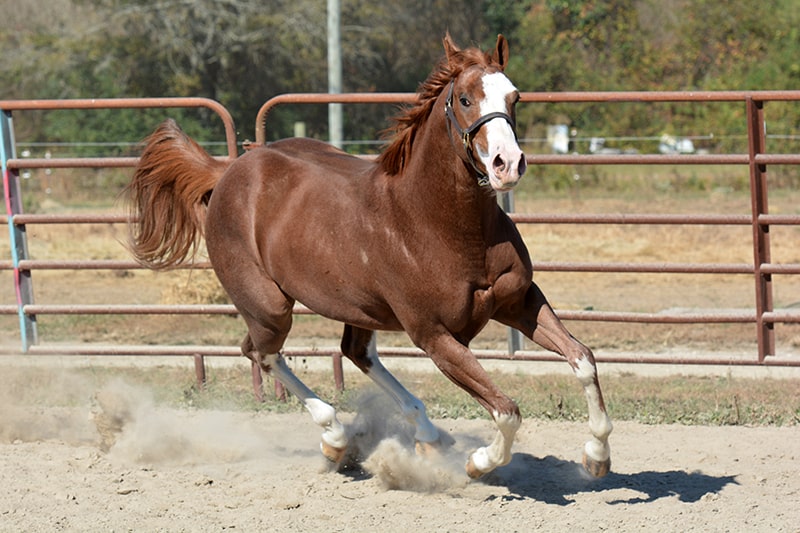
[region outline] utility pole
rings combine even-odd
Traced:
[[[328,42],[328,91],[331,94],[338,94],[342,92],[342,69],[341,46],[341,0],[327,0],[328,28],[327,34]],[[329,142],[338,148],[342,148],[343,142],[343,118],[342,103],[330,103],[328,107],[329,133]]]

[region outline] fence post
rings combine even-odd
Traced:
[[[509,327],[508,330],[508,353],[512,355],[523,348],[523,344],[524,338],[521,332],[513,328]],[[514,200],[513,191],[508,191],[498,195],[498,202],[503,210],[509,214],[514,212]]]
[[[0,125],[0,161],[2,169],[5,207],[7,217],[9,232],[16,300],[18,311],[21,342],[23,352],[27,352],[31,345],[37,344],[38,340],[35,315],[26,315],[24,306],[33,303],[33,290],[31,274],[30,270],[19,269],[20,261],[29,259],[26,230],[25,226],[14,222],[14,215],[23,213],[21,192],[18,169],[9,169],[7,164],[9,159],[16,159],[12,111],[2,110],[2,118]]]
[[[333,370],[336,391],[340,392],[344,391],[345,387],[343,368],[342,359],[343,361],[343,354],[340,352],[334,354],[332,358]],[[375,343],[375,336],[373,336],[373,340],[371,342]]]
[[[771,259],[769,232],[769,225],[762,223],[759,219],[761,214],[768,215],[768,190],[766,165],[756,163],[756,155],[766,152],[765,125],[762,101],[755,101],[749,95],[746,99],[749,147],[749,157],[754,258],[754,266],[756,301],[756,315],[758,350],[758,361],[763,362],[766,356],[776,354],[774,324],[764,320],[764,313],[773,311],[772,274],[762,272],[762,265],[769,264]]]
[[[263,378],[261,369],[259,365],[255,362],[251,362],[251,367],[252,385],[253,387],[255,400],[260,403],[264,403]]]
[[[205,364],[203,355],[195,354],[194,357],[194,361],[196,380],[197,386],[199,390],[204,390],[207,381]]]

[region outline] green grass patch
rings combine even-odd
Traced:
[[[282,403],[274,397],[272,379],[264,379],[265,402],[255,401],[249,365],[244,362],[231,368],[208,368],[206,386],[198,386],[191,366],[125,367],[89,366],[55,372],[36,367],[8,367],[0,377],[0,384],[17,405],[72,407],[87,403],[93,394],[107,383],[119,379],[152,395],[157,405],[185,409],[216,409],[240,411],[301,412],[304,407],[293,397]],[[800,424],[800,381],[793,379],[750,379],[726,377],[641,377],[630,374],[608,376],[602,381],[606,402],[612,419],[633,421],[648,424],[783,426]],[[517,401],[524,418],[563,421],[582,421],[587,419],[587,409],[581,386],[569,375],[536,376],[524,374],[495,373],[493,377],[498,386]],[[475,400],[438,373],[397,372],[398,378],[425,403],[432,418],[488,418],[487,413]],[[305,383],[340,410],[352,412],[357,409],[364,394],[374,392],[375,387],[365,376],[348,374],[346,391],[337,392],[330,372],[298,372]]]

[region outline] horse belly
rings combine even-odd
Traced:
[[[375,254],[374,247],[357,244],[374,242],[357,217],[343,209],[336,209],[322,214],[318,211],[301,217],[294,217],[287,223],[276,220],[262,231],[270,237],[263,241],[260,252],[265,269],[286,294],[322,316],[368,329],[401,330],[397,317],[383,297],[383,288],[376,271],[386,267]]]
[[[304,256],[306,260],[293,261],[287,258],[287,263],[294,267],[290,275],[278,275],[278,284],[287,295],[316,313],[333,320],[372,330],[398,330],[402,328],[392,309],[382,297],[380,287],[370,284],[371,278],[369,270],[348,270],[342,269],[329,259],[319,257],[315,259]]]

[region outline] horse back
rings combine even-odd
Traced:
[[[254,151],[255,155],[262,154],[279,155],[290,168],[294,164],[298,164],[302,167],[302,174],[304,178],[319,176],[329,176],[333,173],[349,180],[355,179],[374,170],[376,166],[373,162],[349,154],[327,143],[318,140],[306,138],[287,138],[269,144],[263,148]],[[280,172],[280,168],[273,168],[270,173]]]
[[[291,138],[275,142],[250,151],[239,158],[227,170],[215,188],[212,200],[245,212],[254,209],[261,210],[257,219],[241,218],[243,225],[258,225],[258,219],[273,218],[284,211],[299,220],[313,216],[321,211],[354,208],[359,203],[376,165],[372,162],[350,155],[324,142],[305,138]]]

